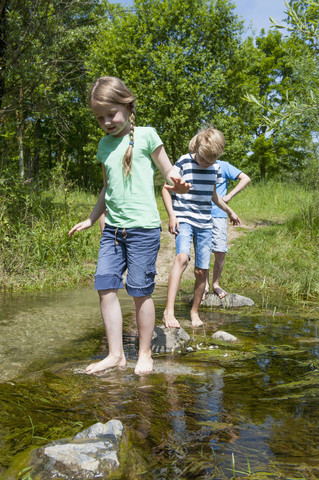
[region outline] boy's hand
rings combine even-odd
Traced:
[[[68,232],[68,236],[71,237],[75,232],[76,231],[81,231],[85,229],[90,228],[92,225],[92,223],[90,219],[88,219],[84,221],[77,224]]]
[[[234,226],[241,226],[242,224],[240,219],[237,214],[234,213],[236,212],[231,211],[233,212],[229,213],[229,218],[231,222]]]
[[[178,235],[179,231],[179,223],[178,219],[174,216],[170,216],[169,219],[169,232],[172,234]]]
[[[188,193],[192,185],[192,184],[186,182],[186,181],[179,177],[178,178],[170,176],[172,177],[169,178],[173,181],[174,185],[170,186],[171,185],[165,184],[164,187],[168,190],[170,190],[180,194]]]

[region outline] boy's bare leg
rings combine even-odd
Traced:
[[[101,312],[104,324],[109,350],[108,356],[99,362],[91,364],[86,368],[86,373],[89,374],[96,373],[114,367],[125,367],[126,361],[123,348],[122,327],[122,314],[120,304],[117,295],[117,290],[99,290]]]
[[[166,307],[163,314],[163,321],[166,327],[180,328],[180,325],[178,321],[175,317],[174,308],[176,299],[180,284],[181,277],[183,273],[187,267],[189,260],[188,254],[184,253],[179,253],[181,254],[176,255],[174,261],[168,280],[167,300]]]
[[[223,269],[226,255],[224,252],[214,252],[215,259],[214,263],[213,272],[213,292],[217,294],[219,298],[224,298],[227,294],[227,292],[219,286],[219,283]]]
[[[134,297],[136,312],[137,324],[139,340],[139,347],[138,360],[134,372],[137,374],[149,374],[153,369],[153,360],[151,354],[151,342],[155,324],[155,309],[152,297],[149,295],[142,297]]]
[[[202,296],[202,300],[205,300],[207,295],[209,292],[209,269],[206,270],[205,279],[206,279],[205,284],[204,292]]]
[[[194,295],[192,308],[190,313],[191,321],[193,327],[198,327],[203,325],[203,323],[200,319],[198,313],[199,307],[202,300],[203,295],[205,287],[206,279],[206,275],[207,269],[201,269],[195,266],[195,278]]]

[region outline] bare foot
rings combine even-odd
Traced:
[[[163,316],[163,321],[165,325],[165,327],[170,328],[180,328],[180,325],[178,321],[173,314],[169,314],[164,311]]]
[[[209,293],[209,289],[206,289],[206,287],[202,296],[202,301],[206,300],[207,294]]]
[[[227,292],[221,288],[219,287],[214,287],[213,292],[214,290],[214,292],[220,299],[224,298],[227,294]]]
[[[134,373],[139,375],[148,374],[152,372],[153,368],[153,360],[151,356],[151,353],[141,353],[143,354],[139,354],[138,361],[135,368]]]
[[[203,323],[200,319],[198,313],[192,313],[192,312],[190,313],[191,319],[192,327],[199,327],[203,325]]]
[[[124,354],[122,356],[118,357],[113,356],[109,355],[105,358],[99,362],[93,363],[88,366],[85,371],[87,374],[91,374],[100,372],[114,367],[125,367],[126,365],[126,360]]]

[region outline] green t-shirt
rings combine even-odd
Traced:
[[[110,135],[103,137],[99,143],[97,155],[97,159],[105,165],[107,180],[107,187],[105,197],[105,201],[107,209],[106,224],[122,228],[132,228],[136,227],[149,228],[155,228],[160,226],[160,219],[156,204],[153,179],[156,168],[151,158],[151,153],[163,143],[154,128],[148,127],[135,127],[134,132],[134,140],[132,166],[132,176],[124,177],[122,166],[123,158],[129,145],[130,138],[129,134],[119,138],[115,138]]]

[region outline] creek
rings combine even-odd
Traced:
[[[290,305],[284,298],[258,295],[253,298],[257,306],[239,310],[203,309],[201,315],[205,327],[192,332],[189,319],[189,307],[179,297],[176,314],[185,330],[190,334],[193,351],[168,354],[154,355],[155,372],[142,378],[133,374],[137,354],[136,331],[132,300],[122,291],[120,295],[124,321],[124,341],[128,364],[126,370],[113,370],[100,376],[87,376],[83,372],[86,365],[105,356],[107,348],[100,316],[98,297],[91,286],[57,292],[28,295],[1,295],[0,303],[1,418],[0,422],[1,478],[6,479],[7,468],[19,468],[23,452],[56,439],[71,436],[98,421],[104,423],[113,418],[120,419],[129,435],[133,455],[128,451],[122,453],[122,478],[169,479],[296,479],[311,480],[319,478],[319,373],[318,307],[305,308]],[[166,287],[158,286],[154,295],[157,322],[160,326],[165,301]],[[210,336],[217,330],[224,330],[239,338],[236,344],[217,343]]]

